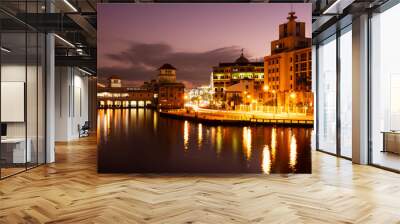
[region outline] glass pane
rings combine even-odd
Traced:
[[[318,149],[332,153],[336,153],[336,40],[334,36],[332,38],[319,46],[318,51],[318,114],[318,132],[317,136],[318,140]]]
[[[316,49],[317,49],[315,45],[313,45],[312,48],[312,90],[314,94],[316,91],[317,82],[316,81],[316,72],[317,68],[316,61],[316,57],[317,53]],[[317,111],[315,110],[313,111],[314,121],[314,129],[312,132],[312,149],[315,150],[316,150],[316,132],[315,134],[316,126],[316,115]],[[315,105],[317,99],[318,98],[314,97],[314,101],[312,106],[316,106]]]
[[[27,88],[26,100],[27,106],[27,141],[28,145],[27,149],[30,150],[27,166],[28,168],[33,167],[37,165],[38,155],[38,143],[37,139],[38,125],[38,115],[37,100],[38,96],[37,92],[38,90],[37,86],[38,82],[38,69],[37,65],[38,61],[38,48],[37,50],[38,42],[38,37],[36,32],[28,32],[27,35],[27,80],[26,84]]]
[[[341,144],[341,155],[347,157],[352,158],[352,34],[351,29],[345,33],[341,35],[340,40],[340,70],[341,68],[340,77],[340,104],[341,138],[340,136]]]
[[[400,64],[398,58],[398,53],[400,50],[400,45],[398,41],[400,37],[400,33],[392,27],[397,27],[400,20],[400,5],[397,5],[392,8],[382,13],[377,15],[372,18],[372,71],[371,85],[372,91],[371,96],[372,148],[372,163],[393,169],[400,170],[400,102],[398,98],[400,94]]]
[[[25,170],[26,162],[30,160],[30,149],[27,152],[25,108],[26,74],[26,36],[25,32],[15,33],[2,33],[1,36],[1,84],[1,118],[2,128],[1,151],[1,171],[2,177],[8,176],[21,171]]]
[[[45,49],[45,35],[39,32],[38,39],[38,164],[42,164],[45,163],[45,56],[46,58]]]

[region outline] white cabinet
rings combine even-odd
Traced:
[[[32,158],[31,148],[32,146],[32,142],[30,138],[29,140],[29,137],[25,143],[25,138],[6,138],[8,139],[3,139],[1,140],[1,144],[7,147],[11,147],[12,151],[12,163],[18,164],[20,163],[31,162]],[[25,151],[25,145],[27,142],[27,146]]]

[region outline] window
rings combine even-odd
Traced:
[[[284,24],[284,32],[283,36],[286,37],[288,36],[287,29],[287,24]]]
[[[318,52],[319,61],[318,68],[318,97],[317,101],[318,107],[317,115],[319,120],[317,129],[318,129],[317,137],[318,149],[332,153],[336,153],[336,132],[337,134],[336,125],[336,42],[335,35],[319,45]]]
[[[340,134],[341,138],[340,143],[340,155],[350,158],[352,157],[352,98],[352,34],[351,29],[340,36],[340,100]]]
[[[400,21],[400,3],[383,12],[372,17],[371,22],[372,38],[371,36],[372,44],[371,65],[372,67],[370,85],[371,85],[370,112],[370,118],[371,122],[370,126],[371,138],[371,151],[372,163],[375,164],[397,170],[400,170],[400,157],[399,153],[400,145],[400,135],[390,131],[400,131],[400,103],[399,99],[400,93],[400,65],[398,55],[400,50],[399,39],[399,31],[393,27],[398,27],[398,21]]]
[[[0,61],[1,70],[0,81],[1,102],[0,107],[1,117],[2,137],[15,141],[16,145],[12,144],[5,146],[5,144],[0,144],[0,179],[36,166],[45,163],[45,141],[46,137],[45,132],[45,60],[46,56],[45,47],[45,35],[29,27],[16,25],[13,31],[0,29],[0,42],[2,47]],[[30,2],[28,13],[34,13],[40,8],[38,2]],[[14,23],[15,21],[10,17],[0,12],[0,17],[4,20]],[[22,9],[26,8],[26,1],[18,2],[18,6]],[[9,149],[16,148],[20,149],[10,153]],[[24,16],[21,12],[20,16]]]

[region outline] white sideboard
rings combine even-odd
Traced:
[[[1,143],[2,145],[6,145],[8,147],[12,147],[12,152],[13,150],[12,157],[12,162],[17,164],[20,163],[31,162],[32,155],[31,150],[32,142],[30,138],[29,137],[25,143],[25,138],[7,138],[5,139],[1,139]],[[25,150],[25,146],[27,142],[26,152]]]

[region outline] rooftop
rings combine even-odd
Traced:
[[[109,80],[112,79],[121,79],[119,76],[113,75],[108,78]]]
[[[163,64],[158,70],[165,69],[170,69],[175,70],[177,69],[170,64],[166,63],[167,64]]]

